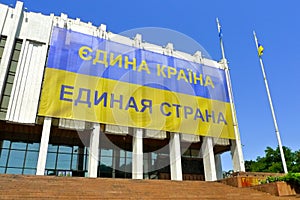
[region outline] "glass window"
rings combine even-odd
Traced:
[[[6,40],[6,37],[1,37],[0,40],[0,62],[3,54],[3,53]]]
[[[35,151],[39,151],[39,148],[40,144],[38,143],[29,143],[27,149],[30,150]]]
[[[125,166],[125,158],[120,158],[119,163],[119,167],[122,168],[120,167]]]
[[[57,152],[58,146],[56,145],[49,144],[48,147],[48,152]]]
[[[9,174],[22,174],[22,170],[23,172],[22,168],[7,168],[7,169],[6,173]]]
[[[10,79],[12,78],[9,76],[11,75],[14,77],[11,79],[14,79],[15,71],[16,73],[17,64],[18,58],[19,60],[20,51],[22,44],[22,40],[16,40],[15,44],[15,48],[13,52],[12,60],[10,61],[9,70],[8,70],[9,72],[7,77],[5,81],[5,88],[7,87],[8,80],[10,84],[11,83],[14,81]],[[7,109],[10,96],[10,95],[9,91],[11,91],[11,88],[6,88],[8,89],[5,89],[5,92],[1,100],[1,108],[0,119],[5,119],[5,113],[7,112],[6,108]],[[3,41],[2,43],[3,38],[1,38],[1,45],[4,46]],[[8,92],[9,94],[7,94]]]
[[[72,159],[72,165],[71,169],[76,170],[78,170],[78,163],[79,165],[78,161],[78,157],[81,156],[85,156],[83,154],[79,155],[80,154],[73,154]]]
[[[12,60],[17,61],[18,61],[20,55],[20,51],[15,50],[13,53]]]
[[[72,147],[66,146],[59,146],[59,153],[72,153]]]
[[[0,44],[1,47],[4,47],[5,46],[6,38],[5,37],[1,37]]]
[[[73,149],[73,153],[77,153],[79,151],[79,147],[78,146],[74,146]]]
[[[46,164],[46,168],[49,169],[55,169],[56,159],[56,153],[52,153],[48,152],[47,155]]]
[[[47,175],[56,175],[55,171],[53,170],[45,170],[47,171]]]
[[[37,143],[17,142],[12,142],[7,140],[3,140],[2,142],[1,140],[2,146],[2,150],[0,147],[0,167],[4,168],[4,171],[0,169],[0,173],[19,174],[35,174],[37,164],[38,156],[39,151],[38,150],[39,144]],[[28,149],[32,149],[33,150],[28,150]]]
[[[101,161],[100,159],[101,164],[111,167],[112,167],[112,157],[101,157]]]
[[[152,159],[157,159],[157,153],[153,152],[151,154]]]
[[[113,153],[112,149],[107,149],[109,150],[103,149],[101,149],[101,156],[112,156],[113,154]]]
[[[0,150],[1,151],[0,156],[0,166],[6,167],[8,156],[8,152],[10,151],[6,149],[1,149],[3,150]]]
[[[126,163],[127,165],[132,163],[132,159],[130,158],[126,158]]]
[[[191,149],[191,156],[194,157],[200,158],[200,150],[196,149]]]
[[[11,150],[10,153],[8,161],[8,167],[20,167],[22,168],[24,163],[25,155],[25,151],[15,150]]]
[[[88,167],[88,162],[89,156],[87,153],[84,158],[84,169],[87,169]]]
[[[13,84],[14,79],[14,75],[8,74],[7,79],[7,83]]]
[[[10,141],[6,140],[4,140],[2,144],[2,148],[9,148],[11,143]]]
[[[5,172],[5,167],[0,167],[0,174],[4,174]]]
[[[183,155],[185,157],[190,157],[191,154],[190,149],[189,147],[188,150],[187,148]]]
[[[0,57],[2,57],[4,49],[5,48],[0,46]]]
[[[3,98],[1,104],[1,108],[6,108],[7,110],[8,106],[10,97],[8,96],[3,96]]]
[[[17,50],[21,50],[22,45],[22,41],[18,40],[16,42],[15,49]]]
[[[11,93],[12,89],[12,84],[8,83],[7,83],[5,87],[4,94],[4,95],[8,95],[8,97]]]
[[[120,150],[120,157],[125,157],[125,151],[124,150]]]
[[[36,170],[34,169],[24,169],[23,174],[34,175],[36,174]]]
[[[18,62],[17,61],[13,61],[13,59],[11,62],[9,71],[12,72],[16,72],[16,70]]]
[[[13,142],[11,146],[11,149],[13,149],[26,150],[27,143],[19,142]]]
[[[38,152],[32,152],[28,151],[26,155],[25,166],[25,168],[36,168],[37,164],[38,156]]]
[[[71,165],[71,154],[58,154],[57,167],[57,169],[66,170],[70,169]]]
[[[132,158],[132,152],[128,151],[126,151],[126,157],[128,158]]]
[[[6,111],[2,111],[2,109],[0,109],[0,119],[5,119],[6,117]]]

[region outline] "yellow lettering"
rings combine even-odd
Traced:
[[[87,60],[85,61],[90,60],[92,59],[92,56],[88,55],[90,56],[86,56],[90,53],[92,53],[93,50],[89,47],[87,46],[82,46],[79,50],[78,52],[79,56],[82,60]]]
[[[193,79],[192,75],[192,72],[189,68],[188,70],[189,82],[190,83],[192,83],[192,77]]]
[[[122,66],[122,55],[121,54],[117,56],[114,58],[114,53],[110,53],[110,66],[114,66],[118,61],[118,65],[120,69]]]
[[[136,70],[136,58],[133,58],[133,61],[130,62],[128,56],[125,56],[125,64],[124,68],[127,69],[128,69],[128,65],[132,65],[132,68],[135,72]]]
[[[157,76],[161,76],[166,77],[165,71],[163,70],[167,67],[163,65],[162,67],[160,64],[157,64]]]
[[[172,67],[169,66],[167,72],[168,70],[168,78],[172,77],[170,76],[172,75],[176,75],[177,73],[177,72],[176,68]]]
[[[142,60],[142,61],[138,68],[138,72],[143,71],[141,70],[145,70],[149,75],[150,73],[150,71],[147,64],[145,60]]]
[[[193,73],[194,84],[197,84],[197,81],[199,81],[201,86],[202,84],[203,86],[203,82],[202,73],[201,75],[200,73],[198,78],[196,73]]]
[[[205,85],[203,86],[207,86],[210,85],[213,89],[214,87],[213,81],[212,81],[210,76],[206,76],[205,81]]]
[[[183,79],[187,82],[188,82],[185,72],[183,69],[180,69],[179,73],[178,74],[177,80]]]
[[[93,65],[94,64],[100,63],[105,65],[105,67],[108,67],[107,56],[107,52],[102,50],[97,50],[96,55],[93,61]],[[101,58],[101,53],[102,55],[103,53],[102,60],[100,60]]]

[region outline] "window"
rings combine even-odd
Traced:
[[[25,141],[21,142],[5,140],[1,141],[0,142],[0,173],[13,174],[34,174],[36,173],[36,169],[38,157],[39,149],[39,143],[29,143]]]
[[[46,162],[46,174],[49,175],[60,175],[68,173],[72,171],[73,172],[73,176],[82,176],[85,174],[83,173],[87,171],[87,163],[88,157],[87,148],[85,147],[74,146],[60,145],[49,144],[48,147],[47,157]]]
[[[0,36],[0,61],[1,63],[2,56],[3,54],[6,41],[6,37],[4,36]]]
[[[15,75],[19,58],[21,50],[22,42],[22,40],[17,39],[15,43],[15,44],[11,60],[10,61],[9,67],[7,75],[5,82],[4,91],[3,95],[1,99],[0,108],[0,120],[5,120],[6,115],[10,98],[12,88]],[[1,60],[3,51],[5,43],[5,41],[3,41],[3,37],[1,37],[0,42],[0,62]]]
[[[99,149],[99,156],[98,173],[98,177],[106,177],[125,178],[131,178],[132,176],[132,152],[121,149],[115,149],[112,147],[110,148],[103,148]]]

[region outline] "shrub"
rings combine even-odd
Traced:
[[[287,175],[280,177],[268,177],[265,182],[264,180],[262,183],[267,183],[279,181],[284,181],[288,183],[297,187],[300,187],[300,173],[288,173]]]

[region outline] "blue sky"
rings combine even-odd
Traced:
[[[56,0],[47,1],[43,0],[25,0],[24,4],[28,11],[59,15],[64,12],[71,18],[81,18],[82,21],[91,22],[95,25],[106,24],[108,30],[117,33],[136,28],[147,27],[158,27],[170,29],[180,32],[192,38],[204,47],[214,60],[219,60],[221,55],[215,18],[219,18],[222,25],[225,51],[231,70],[231,76],[236,108],[245,160],[256,159],[257,156],[262,156],[267,146],[277,147],[277,140],[261,71],[253,37],[252,30],[256,31],[259,41],[265,48],[263,58],[280,131],[283,144],[295,150],[300,150],[300,132],[297,126],[300,122],[300,92],[298,83],[300,71],[300,61],[299,57],[300,47],[298,18],[300,20],[299,1],[293,0],[283,3],[283,1],[261,1],[255,0],[249,1],[230,1],[212,0],[208,1],[190,0],[183,1],[165,0],[140,1],[138,0],[116,1],[90,0],[81,1],[67,0],[60,1]],[[2,3],[15,5],[15,0],[1,0]],[[232,167],[225,161],[223,169],[227,170]],[[225,160],[228,160],[228,156],[224,155]]]

